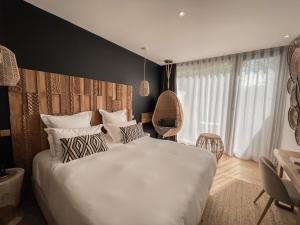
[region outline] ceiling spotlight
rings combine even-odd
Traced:
[[[178,14],[181,18],[182,17],[185,15],[185,12],[183,11],[179,11]]]
[[[284,35],[284,38],[290,38],[290,36],[291,35],[288,34]]]

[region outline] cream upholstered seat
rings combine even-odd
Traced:
[[[282,180],[283,184],[285,187],[288,193],[288,195],[289,195],[294,206],[298,206],[299,208],[300,204],[300,195],[294,186],[291,181],[287,180]]]
[[[179,132],[182,127],[183,121],[183,113],[181,104],[175,93],[169,90],[167,90],[162,93],[159,97],[153,114],[152,121],[154,127],[157,133],[163,137],[163,138],[168,137],[174,136]],[[166,127],[160,126],[160,121],[163,119],[171,119],[176,121],[176,127]]]
[[[273,164],[266,157],[262,157],[259,162],[262,178],[263,189],[262,191],[255,200],[254,203],[259,199],[261,195],[265,192],[270,196],[269,200],[257,224],[260,224],[266,213],[270,207],[273,201],[278,201],[288,205],[294,206],[300,207],[300,195],[295,188],[291,182],[287,180],[283,180],[278,176],[275,168]]]

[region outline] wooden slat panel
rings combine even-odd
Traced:
[[[92,105],[91,109],[93,110],[97,110],[98,101],[97,101],[99,94],[99,81],[94,80],[93,82],[93,86],[92,101]]]
[[[120,84],[117,84],[116,87],[116,100],[121,100],[122,98],[122,86],[124,85]]]
[[[85,95],[84,98],[84,111],[90,111],[91,109],[91,96],[87,95]]]
[[[127,104],[128,116],[128,120],[131,120],[132,118],[132,86],[128,86],[127,89]]]
[[[52,112],[53,114],[57,114],[57,115],[61,114],[61,96],[59,94],[55,94],[53,95],[52,96]]]
[[[104,108],[103,105],[103,97],[101,96],[97,96],[96,99],[96,109],[103,109]]]
[[[40,110],[39,108],[40,113],[47,114],[48,114],[47,105],[46,87],[46,83],[45,74],[44,72],[37,72],[37,86],[39,98],[39,104]]]
[[[126,85],[122,85],[122,96],[121,100],[122,104],[122,109],[128,108],[127,107],[127,86]]]
[[[114,83],[112,83],[112,99],[115,100],[116,100],[116,84]]]
[[[65,107],[65,111],[64,114],[68,114],[72,113],[71,108],[71,102],[70,100],[72,95],[71,90],[70,82],[71,80],[69,76],[65,76],[65,88],[64,97],[64,101],[66,105]]]
[[[73,82],[73,89],[74,95],[80,95],[80,78],[78,77],[71,77]]]
[[[102,90],[101,89],[102,93],[101,97],[102,95],[102,99],[103,109],[107,108],[106,107],[106,106],[107,91],[105,90],[107,90],[106,86],[106,82],[101,81],[101,88]]]
[[[59,94],[61,93],[61,89],[60,80],[61,79],[59,75],[57,74],[50,74],[50,81],[51,93],[55,94]]]
[[[80,82],[79,80],[80,86],[80,92],[79,90],[80,98],[80,111],[85,111],[85,106],[84,99],[85,101],[84,92],[84,86],[85,88],[84,83],[84,78],[80,78]]]
[[[60,113],[63,114],[67,114],[67,110],[69,99],[66,98],[66,92],[68,92],[70,91],[65,88],[67,88],[66,86],[68,82],[68,77],[66,76],[60,75],[59,79],[60,93],[59,92],[60,96]]]
[[[14,158],[16,166],[25,168],[27,177],[30,178],[32,159],[36,153],[49,147],[47,140],[47,136],[44,130],[44,125],[40,119],[40,113],[60,115],[71,114],[77,113],[83,111],[93,111],[91,124],[95,125],[101,123],[101,117],[98,111],[99,108],[111,111],[120,110],[118,109],[126,108],[128,112],[128,118],[132,119],[132,86],[88,79],[84,78],[69,76],[46,72],[23,69],[20,68],[20,73],[21,79],[15,87],[9,87],[9,96],[10,112],[11,130]]]
[[[24,78],[26,82],[25,83],[25,88],[27,93],[37,92],[36,91],[37,89],[36,84],[37,86],[36,81],[36,73],[34,72],[30,72],[26,70],[24,70],[23,73],[25,75]]]
[[[113,91],[114,91],[113,87],[113,83],[109,82],[106,82],[107,91],[106,89],[107,98],[108,97],[113,97]]]
[[[77,113],[80,112],[80,95],[75,95],[73,98],[73,104],[74,102],[73,109],[73,113]]]
[[[11,117],[15,118],[10,120],[11,132],[12,137],[23,135],[23,128],[22,119],[23,113],[22,100],[22,96],[20,92],[18,92],[12,88],[10,86],[9,91],[10,92],[9,97],[10,107],[14,108],[12,109],[10,113],[11,113]]]
[[[112,111],[117,111],[122,109],[122,107],[121,100],[113,100],[112,103]]]
[[[92,95],[92,84],[93,80],[88,79],[84,79],[84,95]]]

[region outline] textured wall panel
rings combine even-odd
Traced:
[[[128,119],[132,119],[132,86],[76,77],[30,70],[24,69],[20,69],[20,74],[21,78],[17,86],[9,88],[9,98],[10,112],[11,130],[14,158],[16,166],[25,168],[29,177],[30,175],[32,160],[35,154],[43,150],[48,148],[47,136],[44,130],[44,125],[40,118],[40,113],[58,115],[64,115],[76,113],[83,111],[93,111],[91,124],[94,125],[101,123],[101,117],[97,109],[100,108],[110,111],[115,111],[126,108],[128,113]]]

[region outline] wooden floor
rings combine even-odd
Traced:
[[[256,162],[250,161],[246,161],[224,155],[219,162],[217,171],[211,191],[211,194],[229,185],[237,179],[245,181],[249,183],[260,184],[260,177],[258,165]],[[27,197],[25,201],[23,201],[22,208],[24,218],[20,225],[47,225],[36,203],[31,194],[31,197]]]
[[[258,163],[251,161],[241,160],[237,158],[233,157],[230,157],[224,154],[218,163],[218,166],[211,192],[217,191],[218,189],[223,187],[230,183],[234,180],[237,179],[245,181],[249,183],[257,184],[260,185],[261,183]]]

